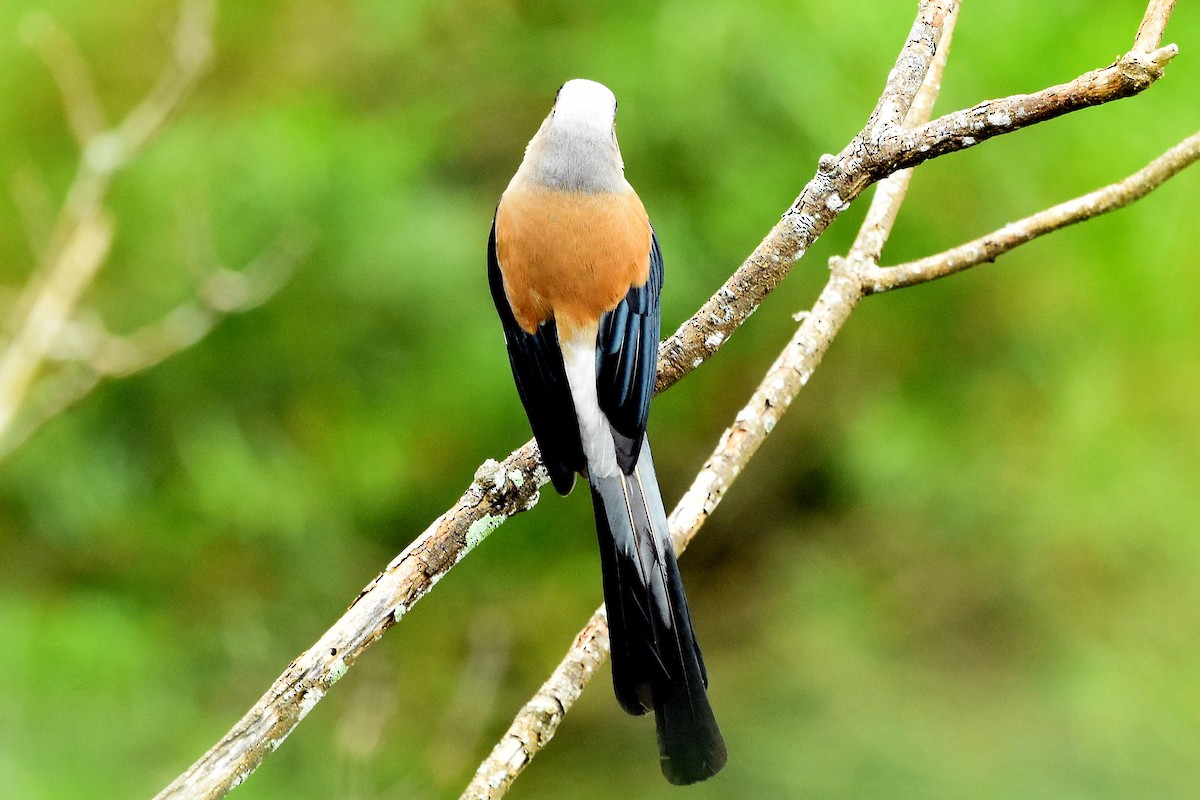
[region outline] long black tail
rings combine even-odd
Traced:
[[[662,771],[670,783],[686,784],[708,779],[726,763],[726,748],[706,695],[707,675],[696,640],[648,444],[644,443],[633,474],[590,478],[601,557],[605,601],[609,625],[614,686],[618,702],[630,714],[643,714],[655,710]]]

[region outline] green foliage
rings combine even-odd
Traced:
[[[492,208],[561,81],[582,75],[607,82],[621,98],[620,131],[628,173],[653,215],[667,259],[664,329],[687,317],[754,246],[812,173],[819,154],[838,150],[866,117],[907,30],[915,3],[744,2],[268,2],[222,4],[214,68],[160,140],[113,183],[116,248],[87,301],[119,333],[163,316],[191,291],[179,220],[207,215],[220,259],[241,267],[297,222],[316,231],[315,249],[269,305],[225,321],[201,343],[150,371],[100,386],[0,465],[0,795],[33,799],[150,796],[221,735],[389,559],[455,499],[483,458],[501,456],[528,438],[487,294],[483,254]],[[1200,765],[1199,635],[1200,295],[1195,289],[1197,174],[1184,174],[1136,206],[1060,233],[961,277],[865,301],[791,412],[682,562],[731,755],[727,771],[688,797],[1191,797]],[[454,797],[514,712],[544,679],[601,596],[587,498],[546,496],[534,511],[507,523],[359,663],[236,797]],[[934,252],[1129,173],[1194,129],[1200,20],[1183,8],[1167,31],[1183,53],[1146,95],[1058,120],[920,168],[886,261]],[[167,54],[173,4],[14,0],[0,11],[0,178],[33,169],[59,199],[77,157],[51,80],[15,33],[27,12],[44,8],[77,39],[114,119],[148,88]],[[939,110],[1063,81],[1128,49],[1141,9],[1020,2],[969,5],[958,27]],[[850,210],[719,356],[657,401],[652,426],[667,501],[677,498],[793,328],[788,314],[810,304],[828,256],[845,250],[863,210]],[[622,716],[602,675],[514,791],[513,797],[678,797],[658,776],[652,723]],[[512,645],[496,692],[473,697],[467,723],[450,712],[478,627],[508,629]],[[19,287],[33,264],[10,195],[0,193],[0,280]]]

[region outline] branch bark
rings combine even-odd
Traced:
[[[762,242],[716,293],[660,347],[657,390],[668,388],[715,353],[778,284],[831,222],[872,183],[926,160],[1070,111],[1138,94],[1156,80],[1177,49],[1159,47],[1151,33],[1141,43],[1151,49],[1127,55],[1113,65],[1035,94],[993,100],[913,128],[904,127],[918,118],[907,116],[929,69],[946,24],[960,6],[955,0],[922,0],[911,31],[867,124],[838,155],[821,156],[816,174]],[[447,571],[510,516],[535,506],[547,477],[532,441],[501,462],[485,461],[461,499],[388,565],[319,641],[299,656],[231,731],[157,798],[220,798],[252,772],[368,647],[429,591]],[[836,333],[865,292],[864,279],[846,258],[834,261],[831,278],[797,332],[671,516],[672,528],[680,545],[694,535],[816,367]],[[497,797],[546,740],[607,652],[607,629],[598,611],[555,674],[528,706],[527,734],[506,735],[467,791],[466,797]],[[897,204],[903,196],[902,186],[885,189]],[[877,258],[876,246],[863,240],[863,250]]]
[[[1175,5],[1175,0],[1151,0],[1136,34],[1133,50],[1138,52],[1147,53],[1152,52],[1160,46],[1165,33],[1165,29]]]
[[[663,391],[715,353],[778,285],[812,244],[872,181],[871,174],[881,177],[891,171],[878,152],[868,154],[867,142],[874,136],[885,136],[907,112],[928,67],[947,14],[959,8],[957,0],[924,0],[880,97],[863,128],[837,157],[827,154],[820,157],[818,170],[777,224],[717,292],[660,347],[656,390]]]
[[[1144,168],[1122,180],[1006,225],[983,236],[938,254],[890,267],[869,266],[861,272],[865,291],[871,295],[923,283],[960,272],[974,266],[990,262],[1020,245],[1057,230],[1123,207],[1145,196],[1200,158],[1200,131],[1187,138],[1151,162]]]

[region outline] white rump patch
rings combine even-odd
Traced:
[[[560,341],[567,378],[576,412],[584,455],[587,461],[589,473],[598,477],[609,477],[618,473],[615,447],[608,421],[598,403],[596,363],[596,326],[591,326],[582,330],[569,341]]]

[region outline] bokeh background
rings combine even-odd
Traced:
[[[911,23],[915,2],[666,2],[226,0],[220,3],[214,66],[162,137],[112,185],[117,244],[84,303],[118,332],[135,331],[191,296],[180,224],[207,216],[214,248],[228,265],[245,265],[296,224],[314,232],[314,248],[266,306],[226,320],[202,342],[155,368],[102,386],[0,462],[0,796],[23,799],[148,797],[228,730],[294,656],[313,642],[385,563],[458,496],[483,458],[501,457],[528,438],[486,289],[484,246],[493,206],[562,80],[583,75],[609,83],[621,100],[619,125],[628,174],[651,210],[667,260],[663,330],[674,330],[751,250],[812,174],[818,155],[840,149],[866,117]],[[680,791],[659,777],[652,722],[620,714],[604,672],[511,793],[514,798],[616,797],[1193,798],[1200,769],[1200,225],[1200,172],[1193,169],[1135,206],[1049,237],[966,275],[865,301],[818,372],[682,562],[731,757],[727,770],[708,784]],[[537,508],[502,527],[368,654],[235,796],[242,798],[454,798],[515,712],[551,670],[601,595],[587,498],[546,496]],[[1182,54],[1147,94],[1020,132],[920,168],[885,261],[926,255],[1128,174],[1198,127],[1200,13],[1183,2],[1166,34]],[[160,1],[9,0],[0,5],[0,178],[36,174],[59,201],[78,159],[51,77],[16,33],[29,11],[45,10],[79,42],[113,119],[144,94],[167,56],[177,7]],[[939,110],[1066,80],[1129,49],[1141,3],[969,2],[957,30]],[[680,495],[820,287],[828,257],[846,250],[864,210],[850,209],[720,354],[658,400],[650,423],[668,503]],[[15,292],[35,264],[10,193],[0,191],[0,280]]]

